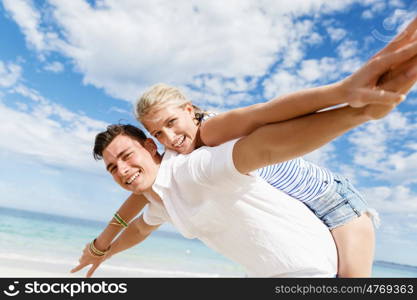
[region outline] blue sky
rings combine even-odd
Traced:
[[[374,53],[386,44],[417,12],[417,4],[410,0],[366,0],[202,1],[70,0],[31,1],[27,0],[2,0],[0,7],[0,34],[2,41],[0,51],[0,154],[1,163],[0,182],[0,206],[11,207],[98,220],[107,220],[128,195],[114,184],[101,163],[93,160],[91,153],[94,136],[108,124],[121,121],[135,123],[132,112],[132,103],[150,85],[161,82],[179,86],[195,104],[207,109],[222,111],[268,100],[285,93],[338,81],[353,72]],[[365,124],[326,146],[310,154],[306,158],[349,177],[366,197],[370,204],[380,212],[382,224],[377,233],[377,259],[417,265],[417,125],[417,87],[405,101],[385,119]]]

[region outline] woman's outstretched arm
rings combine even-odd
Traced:
[[[384,100],[386,104],[370,104],[359,108],[347,107],[320,112],[286,121],[263,126],[237,142],[234,147],[233,158],[236,168],[244,174],[257,169],[301,156],[320,147],[355,127],[370,120],[380,119],[389,113],[402,99],[401,94],[389,93],[382,89],[378,89],[369,84],[378,72],[383,72],[386,67],[400,62],[409,61],[416,64],[417,48],[417,42],[414,42],[392,53],[386,54],[379,59],[374,59],[368,64],[348,78],[346,82],[360,90],[365,89],[376,97],[379,95]],[[400,74],[384,84],[395,90],[402,90],[407,91],[404,87],[410,89],[417,79],[417,74],[415,70],[416,65],[411,64]]]
[[[271,101],[252,105],[247,107],[235,109],[215,116],[202,123],[199,132],[201,142],[205,145],[212,146],[218,145],[230,140],[245,136],[249,134],[259,127],[269,124],[287,120],[312,113],[327,108],[337,105],[346,103],[353,107],[362,107],[369,104],[374,104],[383,103],[385,99],[378,96],[374,96],[371,89],[357,89],[357,86],[351,84],[352,75],[346,79],[337,83],[301,91],[281,96]],[[413,63],[410,58],[391,65],[386,65],[383,71],[379,67],[377,72],[369,67],[377,64],[381,56],[390,54],[402,47],[413,42],[417,39],[417,19],[416,17],[403,32],[375,56],[363,67],[359,71],[365,69],[373,74],[368,86],[374,88],[377,86],[389,81],[394,77],[396,77]],[[385,91],[405,92],[409,88],[397,89],[391,89],[384,87]]]

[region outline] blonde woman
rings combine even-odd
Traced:
[[[347,103],[353,107],[361,107],[369,105],[378,119],[387,113],[387,108],[381,105],[380,114],[375,106],[395,97],[394,93],[375,89],[378,79],[384,89],[405,92],[411,87],[415,80],[414,70],[415,58],[397,68],[397,75],[384,83],[380,76],[381,67],[373,69],[368,65],[341,82],[328,86],[308,90],[284,96],[269,102],[258,104],[224,113],[210,118],[195,106],[176,88],[161,84],[154,86],[140,98],[136,106],[136,114],[138,119],[152,135],[167,148],[186,155],[202,145],[214,146],[239,137],[248,135],[259,127],[270,123],[274,123],[307,114],[342,103]],[[346,179],[325,169],[310,163],[300,158],[287,161],[292,154],[284,151],[281,157],[282,163],[258,170],[259,176],[276,188],[303,202],[326,224],[331,231],[337,247],[339,260],[338,275],[342,277],[362,277],[371,275],[374,241],[374,234],[370,216],[374,215],[363,198]],[[142,196],[131,196],[119,210],[119,214],[115,216],[116,224],[125,225],[148,201]],[[118,229],[109,225],[95,243],[97,248],[106,249]],[[391,43],[381,55],[388,54],[399,46],[398,42],[395,48]],[[289,136],[282,140],[283,144],[295,139],[302,139],[302,132],[299,137]],[[411,41],[411,36],[402,40],[403,44]],[[362,88],[358,88],[366,79],[370,81]],[[88,276],[92,274],[98,265],[90,269]],[[406,76],[402,77],[400,72],[406,72]],[[415,21],[409,27],[416,26]]]

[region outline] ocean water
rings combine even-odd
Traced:
[[[8,275],[1,272],[1,262],[11,260],[16,261],[28,266],[33,265],[37,267],[44,265],[54,265],[58,268],[64,266],[68,269],[54,271],[69,272],[68,265],[74,267],[78,264],[78,260],[86,244],[96,237],[106,225],[106,223],[39,213],[0,207],[0,278]],[[198,240],[185,239],[177,233],[157,230],[147,239],[139,245],[116,255],[104,263],[99,269],[105,266],[109,272],[115,271],[119,276],[133,277],[137,276],[154,277],[240,277],[244,276],[243,268],[208,248]]]
[[[54,269],[67,268],[59,272],[69,272],[68,266],[75,267],[85,244],[95,238],[105,226],[104,222],[91,221],[85,220],[0,207],[0,277],[8,277],[2,271],[1,264],[6,262],[17,261],[26,267],[35,264],[35,266],[52,265]],[[213,251],[197,240],[186,239],[174,232],[158,230],[152,234],[149,238],[139,245],[115,256],[101,266],[109,272],[115,272],[121,277],[244,277],[245,273],[242,267]],[[382,262],[375,262],[373,270],[373,277],[417,277],[417,267],[405,266]]]

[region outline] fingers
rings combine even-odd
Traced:
[[[404,94],[407,94],[417,81],[417,74],[416,74],[412,77],[406,76],[405,74],[401,74],[401,75],[395,77],[390,80],[383,83],[380,87],[386,90],[393,91]]]
[[[84,264],[80,263],[80,264],[71,270],[70,273],[74,273],[82,269],[89,264],[83,263]]]
[[[374,104],[372,105],[367,105],[365,108],[364,113],[374,120],[380,119],[384,117],[394,108],[395,108],[395,105],[389,104],[391,105],[386,105]]]
[[[415,34],[417,31],[417,16],[405,29],[392,40],[389,44],[376,54],[373,57],[384,55],[394,51],[405,45],[408,42],[414,39],[415,38]]]
[[[365,71],[371,78],[378,77],[382,74],[390,70],[391,66],[400,64],[410,59],[417,54],[417,41],[416,41],[394,52],[372,59],[367,66]]]
[[[100,264],[94,264],[89,270],[87,273],[86,277],[89,278],[91,277]]]
[[[416,57],[402,64],[393,70],[387,73],[382,80],[378,85],[378,87],[384,90],[397,92],[400,93],[407,94],[412,87],[417,81],[417,57]]]
[[[401,102],[405,99],[405,95],[399,93],[387,91],[379,89],[362,89],[359,94],[357,98],[361,99],[362,105],[373,104],[380,104],[387,105],[391,104],[395,105]],[[354,104],[350,106],[355,106],[355,104]]]

